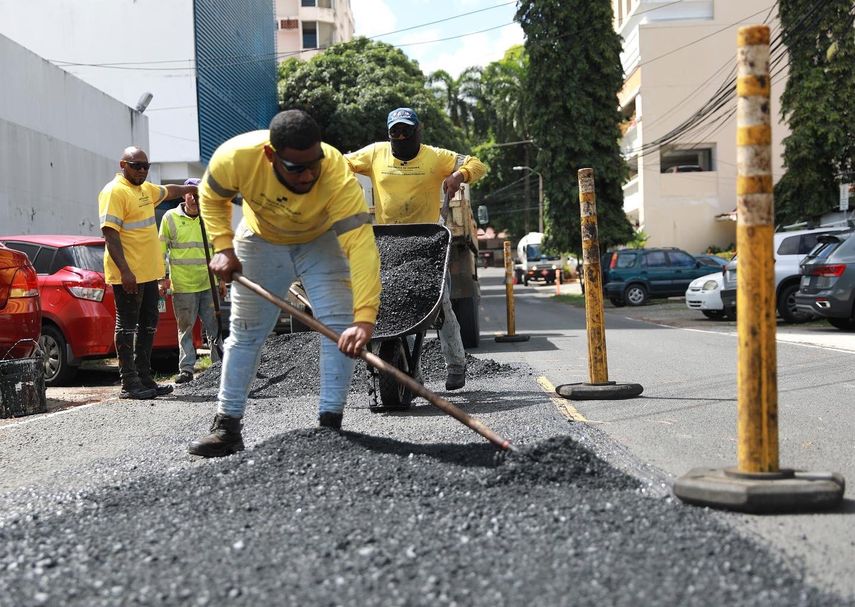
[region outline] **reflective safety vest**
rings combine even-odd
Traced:
[[[189,217],[183,211],[183,207],[179,206],[166,212],[162,219],[159,232],[160,243],[167,269],[167,275],[170,279],[173,293],[194,293],[210,289],[210,284],[199,217]],[[213,256],[213,248],[209,243],[209,251]]]

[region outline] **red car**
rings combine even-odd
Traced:
[[[15,236],[0,236],[0,241],[9,248],[25,253],[30,259],[38,275],[38,288],[41,295],[42,321],[40,344],[45,353],[45,380],[47,385],[64,385],[72,380],[83,360],[115,356],[114,334],[115,322],[115,309],[112,287],[105,283],[103,268],[105,249],[104,238],[94,236],[45,235],[19,235]],[[171,304],[166,300],[162,306],[154,343],[154,352],[167,354],[176,369],[178,347],[177,326]],[[193,338],[197,348],[202,342],[198,322]]]
[[[36,344],[40,334],[42,317],[36,273],[27,256],[5,247],[0,243],[0,359],[24,358],[32,355],[36,348]]]

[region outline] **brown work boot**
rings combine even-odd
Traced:
[[[210,434],[194,441],[189,445],[188,450],[190,454],[205,457],[224,457],[244,450],[241,432],[241,418],[224,415],[217,413],[210,430]]]

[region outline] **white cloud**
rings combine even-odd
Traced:
[[[352,0],[351,7],[354,17],[356,29],[355,35],[368,37],[387,33],[397,29],[397,19],[387,0]]]
[[[422,71],[426,74],[442,68],[455,77],[463,70],[471,66],[485,66],[489,63],[501,59],[508,48],[514,45],[523,43],[524,37],[521,29],[517,23],[495,30],[450,41],[411,47],[404,47],[404,51],[410,56],[418,60]],[[442,38],[441,34],[431,39]]]

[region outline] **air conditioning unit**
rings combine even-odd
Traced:
[[[289,30],[298,29],[299,27],[299,20],[296,18],[288,18],[284,19],[279,19],[279,29]]]

